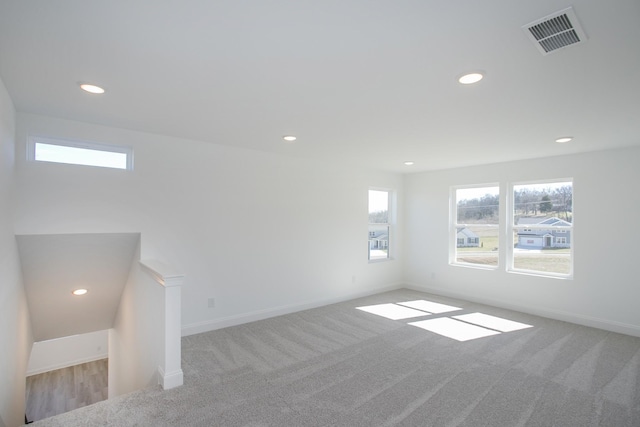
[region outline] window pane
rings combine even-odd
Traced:
[[[456,189],[457,220],[457,224],[492,224],[497,225],[499,222],[499,187],[483,187]]]
[[[369,259],[372,260],[389,258],[389,225],[369,225],[369,237],[368,241],[369,245]]]
[[[455,226],[452,230],[452,242],[454,250],[454,263],[471,264],[488,267],[498,267],[498,231],[500,210],[499,201],[499,186],[494,186],[459,188],[455,190],[456,211],[452,220]]]
[[[498,228],[494,227],[469,226],[467,227],[458,227],[456,237],[456,262],[498,267]]]
[[[572,222],[572,182],[556,182],[553,183],[514,185],[514,225],[522,225],[537,224],[546,219],[553,218],[557,218],[570,223]]]
[[[69,146],[39,143],[35,143],[35,161],[41,161],[70,164],[105,167],[121,169],[127,169],[127,153],[96,150]]]
[[[572,181],[535,184],[514,185],[513,238],[513,268],[519,270],[566,275],[572,274],[572,260],[571,247],[573,234]]]
[[[389,191],[369,190],[369,223],[389,223]]]

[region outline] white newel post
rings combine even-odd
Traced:
[[[165,332],[164,343],[164,364],[158,365],[159,382],[163,389],[168,389],[183,385],[183,372],[181,368],[181,287],[184,281],[184,274],[177,274],[167,265],[155,260],[145,260],[140,262],[141,266],[164,288],[164,328]]]

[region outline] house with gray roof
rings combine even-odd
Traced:
[[[457,227],[457,248],[464,247],[479,247],[480,243],[479,236],[475,233],[469,229],[465,227]]]
[[[521,228],[517,234],[518,239],[516,247],[526,249],[563,248],[571,248],[571,230],[563,227],[570,227],[571,223],[555,217],[549,218],[520,218],[517,225],[531,225],[531,228]],[[540,226],[548,226],[548,228]]]
[[[388,228],[384,227],[386,228],[381,228],[377,230],[369,229],[369,246],[370,250],[374,250],[378,249],[380,250],[384,250],[388,249],[389,241]]]

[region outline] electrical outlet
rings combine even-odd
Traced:
[[[215,298],[208,298],[208,308],[214,308],[215,306]]]
[[[355,284],[356,282],[356,277],[354,274],[352,277],[352,283]]]

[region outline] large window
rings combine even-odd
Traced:
[[[40,137],[32,137],[29,142],[29,146],[28,159],[37,161],[92,166],[121,169],[133,169],[133,150],[129,147],[117,146],[90,142],[70,141]]]
[[[499,239],[499,224],[500,208],[499,185],[453,187],[452,192],[452,213],[450,235],[450,261],[454,264],[463,264],[489,268],[494,268],[498,267]]]
[[[571,179],[566,180],[529,183],[519,183],[513,185],[513,208],[510,223],[509,235],[512,239],[510,270],[550,276],[565,277],[571,277],[573,273],[573,264],[572,243],[574,235],[573,228],[573,183]]]
[[[391,230],[390,209],[390,190],[369,189],[369,221],[368,232],[369,236],[368,241],[368,256],[369,260],[382,260],[390,258],[390,234]]]

